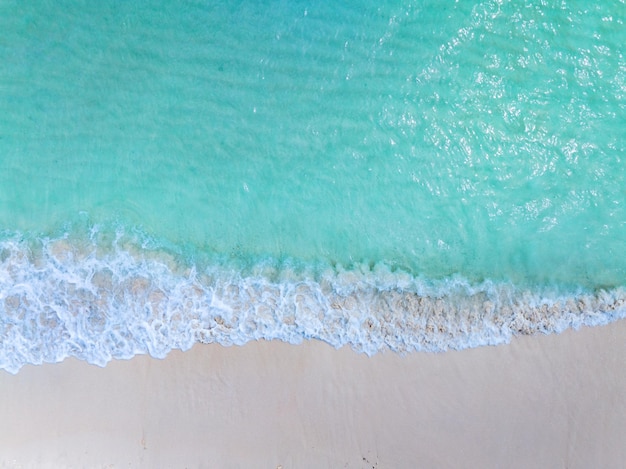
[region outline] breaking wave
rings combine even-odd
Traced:
[[[160,359],[173,349],[187,350],[197,343],[244,344],[251,340],[282,340],[296,345],[306,339],[322,340],[337,348],[346,345],[370,355],[387,348],[400,353],[414,351],[440,351],[506,343],[517,334],[553,333],[586,325],[601,325],[626,316],[626,291],[622,287],[596,291],[579,289],[567,292],[544,289],[521,289],[509,283],[486,281],[475,285],[459,277],[431,281],[382,265],[358,265],[348,269],[337,266],[311,269],[291,268],[288,263],[260,262],[245,270],[214,262],[200,268],[198,263],[181,261],[166,250],[122,241],[120,233],[104,248],[93,231],[86,241],[77,241],[67,234],[56,238],[31,239],[15,233],[0,240],[0,367],[14,374],[24,365],[57,362],[71,356],[102,366],[112,359],[148,353]]]

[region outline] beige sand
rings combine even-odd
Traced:
[[[115,361],[103,369],[73,360],[54,365],[24,367],[16,377],[0,371],[0,459],[5,467],[158,467],[353,468],[455,467],[482,468],[596,468],[626,467],[626,321],[554,336],[523,337],[510,345],[438,354],[413,354],[403,358],[389,352],[370,358],[347,349],[337,350],[315,341],[298,347],[280,343],[253,343],[244,347],[196,346],[191,352],[174,352],[164,361],[142,356],[129,361]]]

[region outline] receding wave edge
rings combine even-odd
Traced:
[[[118,246],[101,253],[94,244],[78,248],[65,238],[43,240],[37,252],[22,238],[14,236],[0,241],[0,368],[15,374],[23,365],[57,362],[71,356],[102,366],[113,358],[126,358],[145,353],[161,358],[173,349],[187,350],[197,343],[243,344],[251,340],[281,340],[296,344],[306,339],[318,339],[337,347],[349,345],[355,350],[372,355],[385,348],[398,352],[423,351],[441,351],[507,343],[517,334],[554,333],[584,325],[601,325],[626,316],[626,290],[621,287],[590,292],[582,290],[568,294],[540,292],[491,281],[473,284],[458,277],[432,283],[403,272],[393,272],[382,264],[370,269],[329,269],[316,276],[300,272],[275,276],[242,273],[222,266],[210,266],[200,271],[194,267],[182,267],[166,255]]]

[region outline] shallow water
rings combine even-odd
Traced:
[[[541,2],[352,2],[340,7],[301,2],[182,4],[60,1],[54,4],[3,4],[0,16],[0,165],[0,366],[14,372],[25,363],[59,360],[70,354],[98,363],[146,352],[161,357],[173,347],[186,349],[196,342],[242,343],[259,337],[294,342],[314,338],[372,353],[386,346],[398,351],[439,350],[505,342],[516,333],[557,332],[569,327],[607,322],[625,315],[626,171],[623,164],[626,120],[625,2]]]

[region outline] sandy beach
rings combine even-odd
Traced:
[[[297,346],[276,342],[259,342],[240,347],[198,345],[188,352],[172,352],[164,361],[142,356],[126,361],[114,361],[104,369],[71,359],[62,363],[24,367],[16,376],[0,371],[0,460],[3,467],[149,467],[153,468],[240,467],[279,468],[336,467],[359,468],[536,467],[555,468],[624,467],[626,456],[623,433],[626,426],[626,320],[603,327],[587,328],[558,335],[522,337],[508,345],[437,354],[415,353],[404,357],[388,352],[369,357],[314,341]]]

